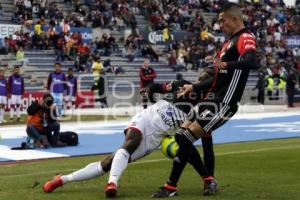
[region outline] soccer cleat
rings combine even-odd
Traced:
[[[105,188],[105,193],[107,198],[112,198],[116,197],[117,193],[117,185],[115,183],[111,182],[112,183],[108,183]]]
[[[204,180],[204,188],[203,195],[205,196],[212,195],[216,193],[218,183],[217,183],[216,179],[215,179],[211,177],[211,178]]]
[[[63,179],[62,181],[61,176],[58,176],[54,177],[54,179],[50,181],[48,181],[43,185],[43,189],[45,193],[49,193],[53,192],[56,188],[61,187],[63,184]]]
[[[168,184],[165,184],[164,186],[159,189],[161,190],[154,192],[156,193],[153,193],[151,197],[154,198],[164,198],[177,196],[177,188]]]

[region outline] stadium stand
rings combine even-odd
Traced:
[[[157,82],[169,81],[175,78],[175,74],[169,64],[168,57],[174,49],[177,56],[176,64],[179,60],[188,70],[181,72],[187,80],[195,80],[198,72],[203,68],[203,54],[210,54],[219,48],[220,44],[217,39],[221,33],[216,18],[221,4],[226,1],[164,1],[86,0],[73,0],[69,1],[61,0],[13,0],[1,0],[1,24],[22,24],[24,33],[15,34],[8,38],[8,55],[1,55],[1,64],[9,67],[16,64],[24,65],[23,69],[27,91],[43,90],[46,78],[49,72],[53,70],[53,65],[56,61],[57,44],[46,38],[47,34],[41,34],[42,39],[37,39],[30,29],[35,29],[36,24],[60,24],[62,29],[70,27],[91,27],[99,30],[97,37],[103,37],[99,33],[107,33],[114,38],[114,42],[107,48],[100,42],[100,49],[95,36],[88,46],[90,52],[84,60],[85,68],[77,72],[77,76],[83,74],[85,75],[81,82],[80,89],[90,89],[93,83],[90,69],[93,58],[100,57],[103,62],[108,60],[113,68],[108,71],[114,72],[115,68],[125,73],[116,74],[107,72],[108,86],[110,92],[116,82],[125,80],[133,84],[135,89],[139,88],[138,70],[143,62],[143,56],[141,50],[144,40],[139,41],[142,31],[146,30],[158,32],[162,34],[178,30],[184,30],[188,33],[199,32],[196,37],[186,37],[181,41],[170,42],[169,46],[155,44],[151,47],[159,57],[158,62],[151,62],[151,66],[158,72]],[[284,36],[299,34],[299,7],[291,8],[285,7],[282,1],[264,1],[263,7],[259,2],[251,3],[243,1],[246,22],[249,28],[257,34],[261,69],[259,71],[266,75],[277,76],[286,76],[286,68],[292,68],[298,72],[300,52],[297,48],[286,48]],[[78,39],[73,35],[68,35],[67,40],[73,38],[78,44],[71,44],[71,50],[74,49],[75,55],[68,51],[66,60],[62,62],[63,70],[78,65],[81,57],[76,55],[76,50],[82,38],[82,34]],[[249,78],[245,97],[248,101],[255,94],[252,90],[258,79],[258,72],[252,72]],[[14,60],[14,55],[20,46],[18,42],[19,38],[25,43],[25,63]],[[131,61],[125,57],[131,42],[127,43],[129,32],[138,33],[132,39],[135,60]],[[131,88],[131,84],[118,84],[116,90],[126,92]],[[42,43],[41,47],[34,45],[37,40],[38,44]],[[65,47],[69,44],[66,40]]]

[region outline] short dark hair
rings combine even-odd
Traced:
[[[67,71],[74,71],[72,67],[71,67],[67,69],[69,70]]]
[[[241,20],[243,20],[243,13],[240,6],[239,5],[235,3],[230,2],[225,4],[221,7],[221,12],[219,13],[227,12],[231,14],[231,15],[236,17],[240,19]]]
[[[242,8],[237,4],[232,2],[230,2],[225,4],[221,7],[221,11],[219,12],[225,12],[233,8],[240,8],[238,9]]]
[[[56,62],[54,65],[55,66],[61,66],[61,63]]]

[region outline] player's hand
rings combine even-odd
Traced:
[[[214,61],[214,57],[210,55],[208,56],[206,56],[204,60],[206,63],[213,62]]]
[[[171,91],[172,89],[172,83],[168,83],[167,85],[166,83],[166,91]]]
[[[217,68],[222,70],[227,68],[227,63],[226,62],[222,62],[220,59],[216,59],[215,58],[214,63]]]
[[[185,84],[178,93],[177,96],[178,97],[180,97],[190,93],[193,89],[192,85],[191,84],[189,85],[190,84]]]

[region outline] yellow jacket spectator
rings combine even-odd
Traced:
[[[40,35],[42,32],[42,27],[40,23],[41,22],[36,22],[38,23],[34,25],[34,30],[35,34]]]
[[[162,30],[163,35],[163,39],[164,41],[168,41],[170,38],[170,34],[169,29],[170,28],[166,27]]]
[[[94,62],[93,63],[92,67],[92,71],[94,79],[94,81],[97,81],[99,78],[100,73],[103,68],[103,65],[100,59],[101,58],[96,58]]]
[[[200,39],[202,40],[206,40],[210,38],[214,38],[214,36],[210,33],[208,32],[208,28],[207,27],[203,27],[201,30],[200,35]]]
[[[24,52],[22,47],[20,47],[16,54],[16,60],[18,61],[22,61],[24,58]]]

